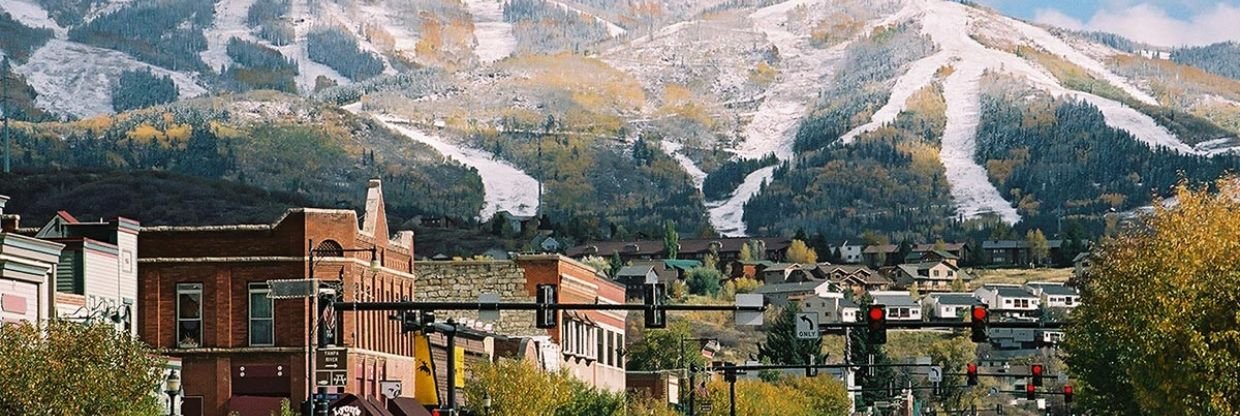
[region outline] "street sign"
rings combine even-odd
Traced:
[[[820,338],[819,329],[819,314],[816,312],[806,312],[804,313],[798,313],[795,321],[796,323],[796,334],[799,339],[816,339]]]
[[[930,366],[928,373],[928,381],[932,383],[938,383],[942,382],[943,375],[941,366]]]
[[[343,348],[323,348],[317,350],[316,357],[316,370],[347,370],[347,350]]]
[[[386,380],[384,381],[380,381],[380,392],[389,399],[393,399],[400,396],[402,392],[402,383],[398,380]]]
[[[478,316],[480,321],[489,322],[494,322],[500,320],[500,313],[498,309],[481,309]],[[479,304],[496,304],[500,302],[500,297],[498,293],[484,293],[479,295]]]
[[[284,299],[307,298],[315,296],[317,292],[317,288],[316,281],[311,279],[278,279],[276,280],[268,280],[267,283],[270,289],[267,295],[268,299]]]
[[[348,379],[348,372],[344,370],[316,370],[315,384],[319,386],[336,387],[345,387]]]
[[[735,311],[735,324],[739,326],[759,326],[763,324],[763,311]],[[737,306],[748,307],[762,307],[764,303],[764,296],[761,294],[737,294],[735,297]]]

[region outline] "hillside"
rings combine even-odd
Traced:
[[[770,0],[615,2],[592,0],[372,0],[65,1],[15,0],[2,3],[0,48],[13,62],[13,78],[25,92],[14,113],[27,120],[68,119],[20,125],[22,169],[156,169],[247,184],[324,201],[348,197],[340,184],[378,173],[398,185],[401,216],[430,213],[485,220],[502,210],[521,215],[546,213],[576,240],[658,235],[665,220],[674,220],[683,234],[789,234],[800,230],[848,239],[873,231],[890,239],[977,238],[1027,229],[1062,230],[1065,221],[1099,232],[1109,212],[1139,209],[1177,180],[1207,181],[1240,165],[1240,80],[1234,79],[1234,44],[1178,49],[1162,60],[1138,53],[1148,47],[1105,33],[1067,31],[1030,24],[966,2],[934,0]]]

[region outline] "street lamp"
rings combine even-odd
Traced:
[[[695,412],[694,405],[694,400],[696,393],[696,375],[697,369],[695,365],[690,364],[687,370],[689,378],[688,405],[688,415],[692,416]],[[682,336],[680,340],[679,359],[679,366],[685,370],[685,358],[684,354],[685,346],[685,341],[691,341],[700,342],[704,341],[711,342],[718,342],[717,338],[707,337],[684,337]]]
[[[308,241],[308,256],[307,260],[308,270],[308,279],[316,281],[314,294],[310,302],[311,315],[307,317],[308,328],[307,335],[307,391],[310,413],[314,414],[316,410],[313,394],[316,365],[315,358],[317,347],[334,345],[336,341],[334,331],[330,334],[324,331],[320,323],[323,319],[320,300],[320,293],[315,274],[315,266],[325,258],[336,257],[343,257],[348,253],[369,252],[371,259],[369,263],[369,268],[372,273],[377,273],[382,266],[377,247],[373,244],[368,248],[344,248],[333,241],[328,245],[326,240],[317,247],[312,239]],[[339,277],[339,283],[343,284],[344,276],[344,269],[342,268]],[[334,296],[342,296],[338,291]],[[318,338],[317,344],[315,338],[317,334]]]
[[[164,392],[169,396],[169,416],[176,416],[175,403],[175,398],[181,390],[181,379],[176,370],[172,369],[165,381],[165,388]]]

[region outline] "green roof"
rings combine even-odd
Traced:
[[[701,262],[697,260],[681,259],[666,259],[668,260],[663,260],[665,267],[669,269],[674,268],[683,270],[687,270],[703,266]]]

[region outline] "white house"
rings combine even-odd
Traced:
[[[951,284],[958,279],[965,282],[971,281],[972,277],[948,260],[938,260],[940,261],[906,264],[901,264],[891,269],[891,277],[898,287],[911,287],[916,285],[919,291],[926,292],[937,291],[944,292],[951,291]]]
[[[959,321],[968,315],[972,306],[983,304],[972,293],[966,292],[950,292],[948,293],[932,293],[927,295],[923,300],[924,310],[930,320],[950,320]]]
[[[0,325],[10,322],[26,321],[36,323],[46,320],[54,314],[54,291],[58,258],[64,245],[17,234],[20,218],[15,215],[4,215],[4,207],[9,198],[0,194]]]
[[[974,291],[974,296],[986,304],[992,313],[999,316],[1018,317],[1029,317],[1033,315],[1039,310],[1040,304],[1039,298],[1022,287],[1014,284],[992,284],[982,286]]]
[[[911,296],[909,292],[905,291],[874,291],[869,293],[872,296],[874,304],[880,304],[886,307],[888,321],[922,321],[922,309],[919,302]]]
[[[1080,294],[1075,288],[1067,286],[1061,283],[1045,282],[1030,282],[1025,284],[1025,289],[1035,296],[1038,296],[1043,305],[1049,308],[1054,308],[1073,309],[1080,304]]]
[[[827,293],[838,292],[838,286],[831,282],[827,281],[805,281],[801,282],[765,284],[757,288],[754,293],[763,294],[771,305],[780,307],[785,306],[791,302],[808,298],[814,296],[822,296]]]
[[[840,257],[844,263],[853,264],[861,263],[863,259],[863,250],[866,245],[859,243],[851,243],[847,240],[835,247],[839,252]]]
[[[107,322],[116,326],[118,330],[136,335],[138,310],[137,260],[140,225],[137,221],[121,217],[109,221],[81,222],[63,210],[33,234],[36,238],[63,244],[64,248],[60,256],[57,273],[55,303],[59,317],[76,321]]]

